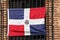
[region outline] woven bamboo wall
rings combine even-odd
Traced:
[[[2,33],[1,37],[2,35],[1,39],[4,40],[8,39],[7,35],[6,37],[7,31],[6,32],[7,28],[7,14],[8,2],[7,0],[2,0],[2,5],[1,3],[2,9],[3,11],[1,12],[3,12],[1,16],[2,16],[2,22],[1,26],[2,24],[2,28],[1,35]],[[47,35],[46,39],[48,40],[51,39],[52,40],[52,36],[51,38],[52,34],[51,32],[52,32],[51,28],[52,28],[51,24],[52,26],[51,21],[52,21],[51,18],[51,3],[50,2],[52,1],[46,1],[46,7],[48,8],[49,6],[49,11],[50,12],[46,13],[47,18],[46,16],[46,24],[50,26],[46,26],[47,28],[46,27],[47,31]],[[48,22],[47,23],[47,21],[48,21]],[[49,37],[48,38],[48,36],[49,36]]]
[[[0,11],[0,19],[2,19],[2,20],[0,20],[0,25],[1,25],[1,28],[0,28],[0,38],[1,40],[5,40],[9,38],[7,37],[7,8],[8,8],[8,0],[2,0],[0,4],[1,4],[1,7],[0,8],[1,10],[4,10],[2,12]],[[46,9],[47,11],[46,11],[46,31],[47,31],[47,35],[46,35],[46,38],[47,40],[49,39],[49,40],[52,40],[52,30],[51,29],[52,29],[52,10],[51,10],[52,9],[52,6],[51,5],[53,4],[51,3],[52,1],[51,0],[46,0]],[[2,9],[1,8],[2,8]],[[1,14],[2,13],[2,14]]]

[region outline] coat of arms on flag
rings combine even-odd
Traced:
[[[7,35],[10,36],[23,36],[36,35],[42,35],[46,34],[45,25],[45,18],[46,8],[45,7],[41,7],[39,8],[11,8],[7,10],[8,14],[8,31]]]

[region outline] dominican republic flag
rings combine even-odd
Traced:
[[[41,7],[39,8],[11,8],[7,10],[8,14],[8,31],[7,35],[10,36],[23,36],[36,35],[45,35],[46,34],[45,25],[45,18],[46,8],[45,7]]]

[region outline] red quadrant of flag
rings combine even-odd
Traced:
[[[9,36],[24,36],[24,25],[9,25]]]
[[[44,7],[40,7],[42,8],[30,8],[30,19],[35,19],[44,18],[45,16],[46,8]]]

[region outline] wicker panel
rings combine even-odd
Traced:
[[[1,4],[1,7],[0,7],[0,40],[9,40],[10,39],[10,40],[45,40],[45,35],[43,36],[42,34],[41,36],[26,36],[26,37],[7,37],[7,8],[9,7],[9,8],[18,8],[19,7],[19,8],[21,7],[24,8],[24,7],[30,7],[30,6],[23,6],[24,5],[24,3],[23,3],[23,5],[20,6],[17,6],[20,5],[20,3],[22,3],[22,2],[18,3],[16,5],[13,5],[13,7],[12,6],[9,6],[9,1],[8,0],[4,0],[3,3],[0,3]],[[46,0],[46,8],[47,8],[47,13],[46,13],[46,31],[47,31],[46,40],[48,40],[51,39],[52,40],[52,5],[51,5],[52,3],[51,3],[52,1],[49,0],[48,1]],[[43,5],[44,3],[41,4],[39,3],[38,5],[40,5],[41,7],[45,6],[45,5]],[[35,5],[33,6],[33,4],[31,5],[31,7],[39,7],[39,6],[36,6]],[[10,1],[11,1],[11,0]],[[15,1],[16,1],[16,0]],[[22,1],[22,0],[21,0]],[[18,2],[18,1],[17,2]],[[23,1],[24,2],[24,1]],[[15,2],[14,3],[15,3]],[[27,2],[28,3],[28,2]],[[26,5],[26,4],[25,4]],[[28,4],[27,5],[28,5]],[[23,7],[22,6],[23,6]]]

